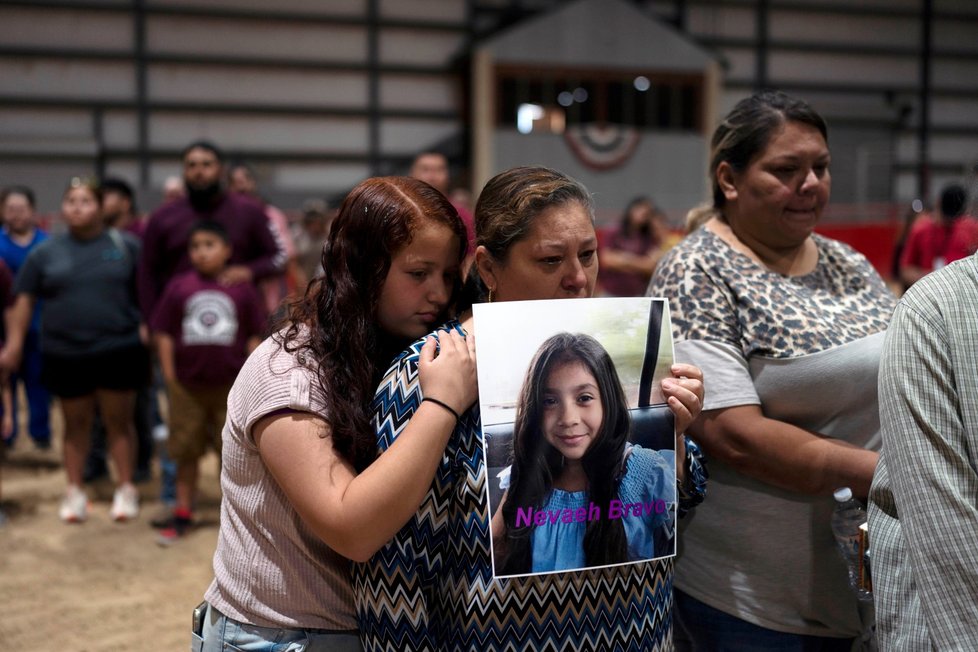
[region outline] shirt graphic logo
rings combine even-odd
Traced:
[[[229,346],[234,343],[238,330],[238,320],[234,304],[231,298],[222,292],[211,290],[203,290],[192,295],[187,302],[182,323],[183,341],[185,345],[208,345]]]

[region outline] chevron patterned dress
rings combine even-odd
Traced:
[[[480,418],[477,404],[463,415],[451,437],[433,484],[416,514],[397,536],[367,563],[354,565],[353,579],[358,619],[365,650],[390,652],[471,650],[475,651],[544,652],[583,650],[643,651],[672,650],[672,559],[601,569],[498,580],[492,580],[490,521],[485,497],[486,469],[481,442]],[[405,427],[422,400],[417,365],[422,339],[404,352],[387,372],[375,397],[374,416],[381,451],[387,449]],[[705,489],[705,472],[693,444],[693,483],[699,498]],[[462,331],[458,321],[451,321],[442,328]]]

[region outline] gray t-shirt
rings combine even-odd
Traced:
[[[652,295],[670,297],[676,359],[698,365],[704,371],[704,411],[744,405],[761,405],[766,416],[870,450],[880,449],[877,380],[882,335],[896,300],[866,259],[845,244],[814,235],[819,257],[815,271],[791,278],[761,267],[703,227],[672,250],[659,264],[649,290]],[[681,524],[675,586],[708,605],[762,627],[795,634],[843,637],[858,637],[871,619],[847,587],[847,571],[835,547],[830,525],[832,496],[811,496],[780,489],[747,476],[719,460],[709,459],[710,482],[706,500]]]
[[[40,342],[42,353],[69,356],[106,352],[140,344],[138,329],[140,318],[135,292],[135,272],[139,251],[139,243],[132,235],[106,231],[91,240],[79,240],[67,233],[51,237],[31,251],[18,273],[14,287],[14,294],[26,293],[44,301],[41,314]]]

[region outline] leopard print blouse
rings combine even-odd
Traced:
[[[757,355],[779,358],[789,358],[823,351],[884,330],[897,300],[867,259],[846,244],[814,234],[819,254],[817,266],[810,274],[793,277],[770,271],[731,247],[717,235],[702,227],[669,252],[659,264],[647,292],[647,296],[666,297],[670,300],[674,335],[679,339],[719,341],[737,346],[746,358]]]

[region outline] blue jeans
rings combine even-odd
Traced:
[[[302,629],[261,627],[239,622],[227,617],[212,606],[208,606],[201,638],[192,633],[191,652],[363,652],[357,632],[339,632],[316,629]]]
[[[41,381],[41,355],[39,341],[39,334],[35,331],[29,330],[25,337],[21,367],[17,372],[11,375],[10,384],[14,397],[12,408],[12,415],[14,422],[14,437],[16,437],[18,424],[18,401],[16,395],[17,382],[23,383],[29,412],[28,429],[31,439],[40,445],[50,445],[51,432],[49,420],[50,410],[50,394]]]
[[[735,617],[707,605],[678,590],[674,590],[674,633],[676,650],[680,652],[849,652],[855,639],[837,638],[803,635],[780,632],[761,627]]]

